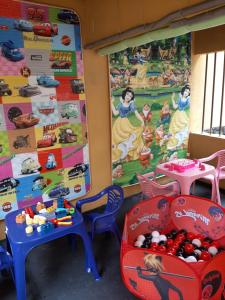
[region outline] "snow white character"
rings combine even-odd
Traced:
[[[126,158],[127,161],[134,160],[138,159],[139,154],[144,145],[142,139],[142,135],[144,124],[144,122],[137,109],[135,105],[134,93],[131,87],[127,87],[122,93],[119,104],[115,108],[114,103],[114,98],[112,98],[112,111],[114,116],[118,116],[113,125],[112,130],[112,158],[113,162],[116,162]],[[130,122],[128,117],[134,113],[137,119],[141,122],[141,126],[133,126]]]
[[[159,299],[164,300],[169,300],[169,291],[170,289],[174,291],[178,294],[179,298],[179,300],[183,300],[183,296],[180,290],[176,287],[170,282],[161,276],[160,274],[163,270],[162,257],[154,254],[148,254],[144,256],[144,263],[146,267],[145,273],[143,275],[143,270],[142,268],[138,266],[137,269],[138,276],[143,279],[152,282],[157,290],[161,298]]]
[[[176,103],[175,98],[175,93],[172,94],[172,99],[173,109],[177,109],[173,116],[169,127],[169,131],[172,135],[168,142],[167,147],[168,150],[174,150],[181,146],[187,146],[189,118],[186,112],[186,111],[190,106],[190,87],[186,84],[182,89],[179,95],[178,101]]]

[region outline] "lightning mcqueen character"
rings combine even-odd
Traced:
[[[56,24],[44,23],[40,23],[33,26],[33,30],[34,34],[41,36],[50,37],[52,37],[58,35],[58,25]]]

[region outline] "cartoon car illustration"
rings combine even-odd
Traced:
[[[55,108],[50,106],[42,106],[38,109],[39,113],[43,114],[47,116],[51,114],[55,111]]]
[[[41,166],[38,161],[36,161],[30,157],[29,157],[23,161],[21,165],[21,173],[24,174],[29,174],[39,172],[37,171],[41,170]]]
[[[34,96],[40,94],[41,94],[41,92],[38,86],[24,85],[26,86],[21,86],[23,87],[19,88],[19,95],[23,97],[29,97]]]
[[[49,153],[48,156],[48,157],[47,161],[45,165],[46,169],[54,169],[57,165],[57,163],[55,159],[55,155],[53,153]]]
[[[88,165],[83,163],[78,163],[80,164],[76,164],[69,172],[68,170],[68,176],[70,177],[74,177],[80,175],[81,175],[87,171],[88,167]]]
[[[84,83],[79,79],[74,79],[70,81],[71,83],[72,92],[76,94],[79,94],[84,93]]]
[[[33,30],[33,24],[30,22],[26,20],[20,19],[19,20],[15,20],[14,23],[14,28],[18,30],[28,32],[32,32]]]
[[[70,192],[69,188],[68,187],[64,187],[61,185],[60,185],[56,187],[51,190],[48,195],[50,198],[54,198],[63,197],[69,194]]]
[[[30,146],[29,139],[29,135],[24,136],[20,135],[21,136],[17,136],[15,141],[13,143],[13,147],[16,149]]]
[[[40,85],[46,87],[56,87],[61,83],[57,80],[53,79],[49,76],[45,75],[42,75],[37,77],[37,81],[38,85]]]
[[[47,182],[44,178],[43,176],[39,176],[37,177],[33,180],[32,191],[38,190],[42,190],[43,189],[47,186]]]
[[[39,148],[43,148],[53,146],[57,141],[57,140],[56,136],[54,132],[50,132],[52,133],[46,133],[44,134],[42,139],[37,141],[37,147]]]
[[[0,181],[0,193],[3,192],[11,190],[17,186],[18,186],[20,182],[18,182],[20,181],[11,177],[7,177],[9,178],[6,178]]]
[[[7,41],[2,43],[1,47],[2,55],[9,60],[12,61],[16,62],[21,60],[24,59],[24,56],[20,51],[15,45],[13,41],[9,40]]]
[[[61,9],[58,13],[57,15],[58,19],[59,20],[65,23],[70,24],[78,24],[79,22],[78,16],[72,11],[70,10],[65,9]]]
[[[33,26],[33,30],[34,34],[41,36],[49,37],[53,37],[57,35],[58,35],[58,28],[57,24],[44,23],[40,23]]]
[[[23,114],[15,118],[14,117],[12,121],[15,125],[17,129],[18,128],[22,129],[31,127],[39,123],[39,118],[35,117],[34,116],[32,113],[26,113],[28,114]]]
[[[71,67],[72,63],[69,61],[54,61],[56,62],[52,63],[51,68],[54,69],[69,69]]]
[[[14,188],[19,185],[20,182],[18,182],[20,181],[11,177],[7,177],[9,178],[6,178],[0,181],[0,192],[3,192],[8,191]]]
[[[68,119],[72,117],[77,118],[79,114],[77,105],[73,103],[67,103],[63,105],[62,106],[62,110],[61,114],[62,118],[66,118]]]
[[[77,141],[77,135],[75,134],[74,133],[72,129],[70,128],[60,128],[59,139],[59,143],[72,143]]]
[[[5,83],[5,80],[4,79],[0,79],[0,96],[8,95],[8,96],[12,95],[12,91],[9,89],[9,85]]]

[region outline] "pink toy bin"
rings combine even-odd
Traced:
[[[120,264],[123,281],[130,292],[140,299],[155,300],[225,300],[225,252],[220,252],[209,260],[201,262],[187,262],[175,256],[154,251],[144,248],[133,247],[138,235],[149,233],[156,230],[164,234],[168,233],[173,229],[179,230],[184,229],[195,234],[199,234],[217,241],[220,247],[225,248],[225,210],[220,206],[210,200],[194,196],[182,195],[175,198],[167,197],[161,195],[141,202],[132,208],[126,216],[125,221],[121,249]]]

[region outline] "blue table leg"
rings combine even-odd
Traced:
[[[79,230],[78,227],[76,233],[79,234],[83,241],[85,252],[85,267],[87,272],[92,272],[92,273],[96,280],[98,280],[101,278],[98,272],[93,254],[92,248],[92,244],[88,235],[85,228],[84,224],[83,224],[79,226]]]
[[[24,252],[23,249],[18,249],[20,245],[16,245],[16,249],[12,249],[14,262],[14,268],[15,280],[16,286],[17,300],[26,300],[26,287],[25,268],[25,259],[26,257]]]

